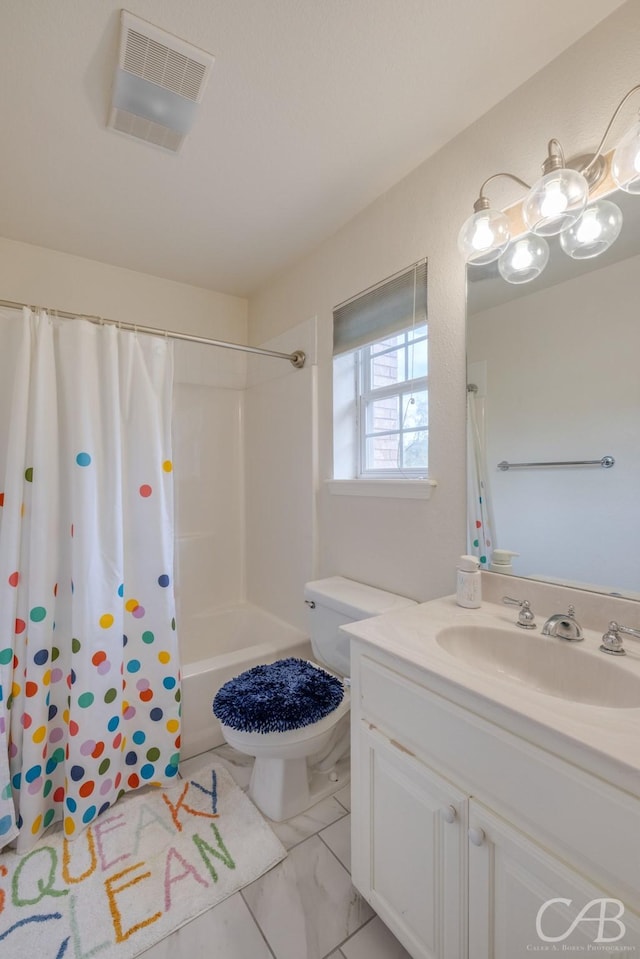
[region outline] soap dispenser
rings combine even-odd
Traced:
[[[481,582],[480,563],[477,557],[470,555],[464,555],[459,558],[457,566],[457,580],[456,601],[458,605],[467,608],[477,608],[481,606]]]
[[[507,550],[499,549],[494,549],[491,558],[491,562],[489,566],[490,571],[506,574],[513,574],[513,569],[511,561],[512,557],[519,556],[519,553]]]

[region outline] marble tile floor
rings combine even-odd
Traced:
[[[188,956],[192,959],[209,956],[219,959],[410,959],[409,955],[352,886],[350,878],[350,791],[348,786],[301,815],[285,822],[270,824],[289,853],[286,859],[257,880],[180,929],[144,953],[144,959],[175,959]],[[213,758],[223,763],[241,788],[247,789],[252,761],[226,746],[181,763],[181,775],[187,776]]]

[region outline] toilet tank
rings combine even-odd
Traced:
[[[320,663],[342,676],[350,676],[350,639],[339,627],[343,625],[415,604],[413,600],[339,576],[334,576],[306,583],[304,591],[304,598],[310,609],[310,638],[314,653]]]

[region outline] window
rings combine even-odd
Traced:
[[[359,475],[363,477],[387,476],[392,472],[415,476],[425,476],[427,469],[428,428],[427,359],[427,327],[422,325],[375,342],[358,350],[356,362],[357,380],[357,421],[360,447],[359,464]]]
[[[415,266],[334,310],[334,477],[340,479],[426,479],[428,464],[428,392],[427,385],[428,331],[426,319],[426,261]]]

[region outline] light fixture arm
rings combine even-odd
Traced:
[[[565,160],[563,148],[560,143],[556,138],[552,138],[548,143],[548,154],[543,164],[543,175],[547,174],[565,167]]]
[[[484,193],[485,187],[493,180],[502,177],[506,177],[514,181],[527,189],[530,189],[530,185],[518,177],[507,172],[499,172],[488,177],[481,185],[478,198],[474,204],[474,211],[477,212],[490,208],[489,200]]]
[[[640,90],[640,84],[636,84],[626,93],[617,106],[604,132],[596,150],[591,159],[581,172],[585,175],[598,160],[602,155],[603,148],[613,125],[622,108],[629,98],[635,93]]]

